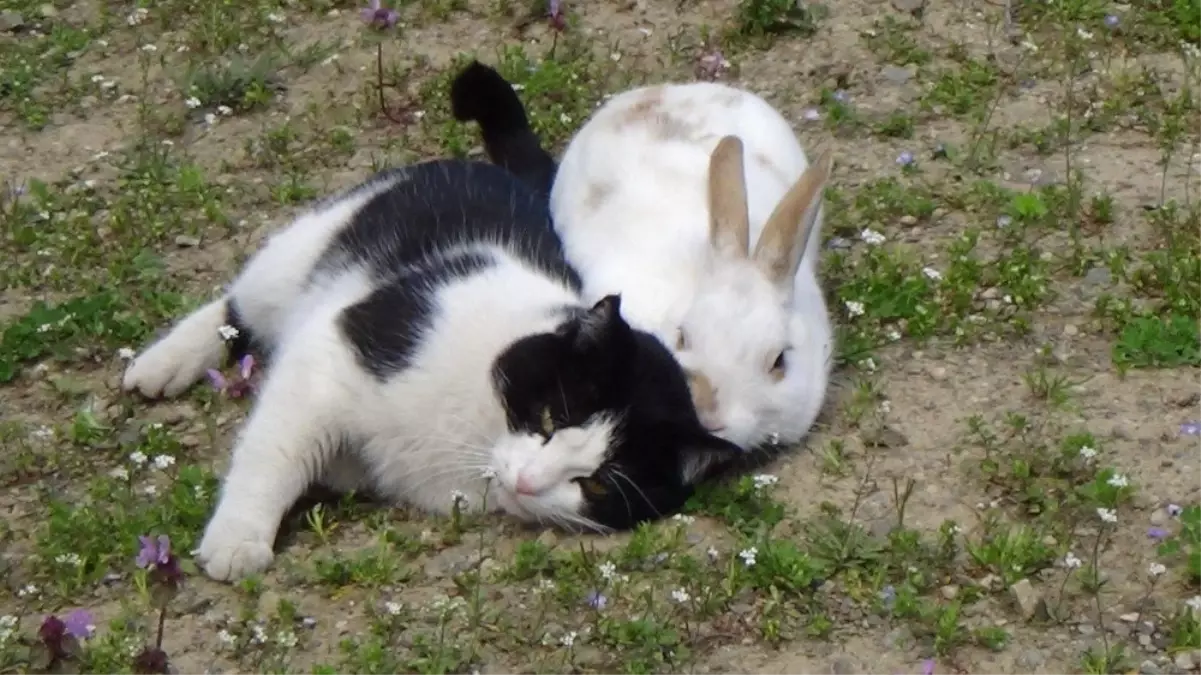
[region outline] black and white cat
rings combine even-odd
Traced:
[[[467,495],[469,509],[479,509],[487,487],[488,507],[527,520],[600,531],[625,528],[672,513],[684,503],[696,482],[742,451],[707,432],[698,420],[683,373],[661,341],[630,328],[620,314],[620,297],[608,296],[591,307],[581,303],[579,277],[565,260],[548,214],[547,199],[555,165],[531,132],[519,167],[442,159],[388,171],[317,205],[278,233],[249,261],[223,297],[198,309],[132,361],[122,385],[150,397],[178,395],[222,361],[229,324],[269,355],[268,368],[197,553],[209,577],[227,581],[263,570],[273,560],[273,543],[283,515],[313,482],[342,490],[361,489],[435,513],[449,513],[455,494]],[[455,114],[474,102],[528,129],[524,109],[507,82],[491,69],[474,63],[455,81]]]

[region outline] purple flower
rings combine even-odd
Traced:
[[[397,22],[399,18],[399,13],[395,10],[386,8],[382,6],[380,0],[369,0],[368,7],[362,8],[360,14],[362,19],[372,27],[382,29],[392,28]]]
[[[90,612],[84,609],[76,609],[66,616],[63,622],[66,633],[80,640],[90,638],[94,633],[95,629],[94,620]]]
[[[598,591],[594,590],[588,593],[586,597],[586,603],[592,608],[598,610],[602,610],[607,606],[608,598]]]
[[[38,637],[47,648],[53,653],[57,654],[61,653],[63,641],[67,635],[67,629],[65,623],[55,615],[48,615],[44,620],[39,628]]]
[[[1120,22],[1119,18],[1116,15],[1110,14],[1105,17],[1104,22],[1107,27],[1111,29],[1117,28]]]
[[[886,585],[878,594],[879,598],[887,609],[890,610],[895,606],[896,594],[895,587],[891,585]]]
[[[1181,435],[1189,435],[1194,436],[1201,435],[1201,421],[1190,421],[1180,424],[1180,431]]]
[[[832,97],[835,101],[846,104],[849,100],[849,94],[844,90],[839,89],[833,93]]]
[[[548,11],[547,15],[550,28],[557,32],[563,32],[566,28],[566,20],[562,5],[560,0],[548,0]]]
[[[141,547],[136,558],[136,564],[143,569],[147,569],[168,563],[170,559],[170,543],[168,535],[160,535],[157,539],[147,536],[138,536]]]
[[[1165,529],[1158,527],[1150,527],[1147,533],[1148,537],[1155,540],[1161,540],[1170,535]]]
[[[730,65],[720,50],[716,49],[712,49],[701,56],[698,62],[696,70],[698,78],[712,81],[717,79]]]
[[[903,151],[895,160],[897,164],[903,167],[911,166],[915,160],[913,153],[909,151]]]
[[[218,392],[225,394],[232,398],[239,398],[245,396],[253,390],[252,377],[256,363],[253,355],[247,354],[239,360],[239,370],[234,379],[227,379],[219,370],[209,368],[206,372],[214,389]]]
[[[935,667],[935,659],[925,659],[922,663],[922,675],[933,675]]]
[[[1167,513],[1171,517],[1179,517],[1183,510],[1181,506],[1177,504],[1168,504],[1166,508]]]

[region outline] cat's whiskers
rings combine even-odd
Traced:
[[[610,470],[614,476],[621,478],[631,485],[639,494],[647,505],[654,511],[657,517],[662,517],[663,515],[640,487],[627,475],[617,467],[612,467]]]

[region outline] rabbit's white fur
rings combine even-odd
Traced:
[[[774,276],[752,255],[768,221],[783,198],[811,167],[788,122],[760,96],[722,84],[701,82],[638,88],[615,96],[599,109],[571,141],[562,159],[551,197],[552,212],[568,258],[584,277],[586,299],[622,292],[623,312],[631,324],[658,335],[693,375],[693,392],[706,425],[726,439],[748,448],[768,442],[796,443],[807,434],[823,404],[832,362],[832,329],[817,273],[821,234],[820,190],[828,173],[828,163],[819,162],[812,208],[795,213],[793,238],[782,245],[794,266],[803,246],[800,264]],[[726,135],[742,140],[746,203],[741,238],[722,248],[711,233],[710,157]],[[786,347],[785,369],[772,372],[772,364]],[[807,228],[810,234],[803,245],[799,239]]]

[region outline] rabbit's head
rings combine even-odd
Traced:
[[[711,257],[694,299],[680,327],[674,351],[689,374],[692,393],[701,420],[710,431],[747,449],[769,442],[795,442],[805,435],[821,404],[828,374],[828,318],[824,315],[809,317],[793,308],[794,280],[814,224],[820,223],[821,195],[833,163],[828,152],[823,153],[786,192],[768,219],[753,250],[749,247],[749,221],[741,139],[728,135],[720,141],[710,156],[708,194],[710,218]]]

